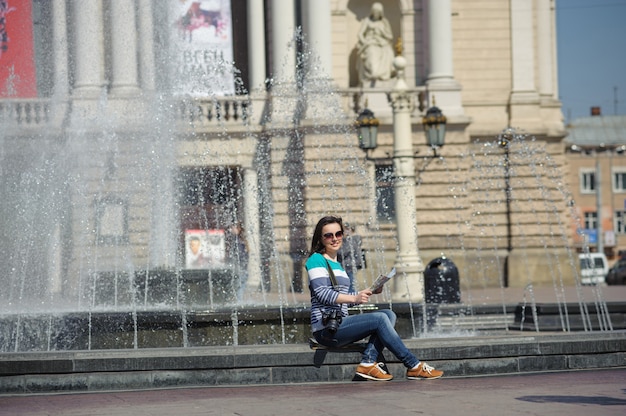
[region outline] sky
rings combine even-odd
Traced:
[[[603,115],[626,115],[626,0],[556,0],[557,44],[559,97],[562,103],[562,110],[566,122],[590,115],[591,106],[599,106]]]

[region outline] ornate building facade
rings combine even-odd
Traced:
[[[186,268],[187,244],[194,233],[205,239],[216,262],[224,264],[224,232],[233,221],[244,224],[250,256],[248,289],[269,291],[286,287],[298,293],[306,285],[303,267],[315,222],[326,213],[340,215],[362,235],[368,267],[358,273],[362,285],[398,262],[396,214],[407,207],[395,205],[394,110],[387,100],[397,81],[398,67],[390,67],[391,79],[361,80],[358,34],[371,13],[373,1],[341,0],[153,1],[149,0],[32,0],[32,24],[36,95],[20,95],[19,82],[5,80],[0,101],[4,203],[3,227],[9,236],[17,228],[27,235],[2,242],[4,253],[15,253],[2,275],[15,277],[15,264],[22,264],[50,290],[64,297],[82,293],[88,285],[108,285],[93,273]],[[415,212],[409,212],[418,236],[420,273],[428,260],[444,253],[459,266],[462,287],[552,283],[557,267],[567,281],[573,281],[569,211],[565,203],[563,125],[558,97],[554,0],[386,0],[381,3],[396,45],[400,38],[410,108]],[[447,118],[445,145],[434,152],[425,142],[421,117],[435,104]],[[365,107],[379,119],[378,147],[366,152],[359,148],[353,122]],[[397,297],[421,298],[420,281],[393,288]],[[203,42],[207,33],[219,40]]]

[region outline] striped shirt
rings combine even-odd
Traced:
[[[311,321],[312,331],[316,332],[325,328],[322,322],[322,310],[329,312],[333,309],[341,310],[341,316],[348,316],[348,308],[349,304],[337,304],[336,301],[339,293],[346,294],[356,294],[356,292],[349,292],[349,288],[350,280],[347,274],[339,262],[328,260],[319,253],[315,253],[310,256],[305,265],[308,274],[311,297]],[[327,264],[330,264],[337,281],[337,290],[332,286]]]

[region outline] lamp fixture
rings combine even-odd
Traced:
[[[444,145],[447,119],[439,108],[434,105],[427,110],[426,114],[422,119],[422,124],[423,124],[426,136],[427,144],[432,148],[436,156],[436,150]]]
[[[356,121],[357,130],[357,134],[359,142],[359,147],[365,151],[377,148],[377,137],[379,122],[372,111],[367,108],[364,108],[359,115]]]

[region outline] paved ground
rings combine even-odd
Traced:
[[[565,415],[569,416],[626,415],[626,361],[623,368],[526,375],[454,378],[450,377],[431,381],[407,381],[400,374],[392,383],[361,382],[222,387],[204,387],[140,391],[119,391],[107,393],[80,393],[41,395],[0,396],[0,416],[83,416],[139,416],[252,415],[256,416],[269,415],[281,416],[316,415],[366,416],[373,415],[391,416],[408,414],[480,416],[489,415]],[[473,305],[529,301],[530,296],[537,302],[554,302],[554,291],[550,288],[541,288],[530,293],[524,289],[507,288],[471,292]],[[599,288],[567,288],[565,300],[575,302],[582,297],[587,303],[598,300],[619,301],[626,299],[626,286],[611,286]],[[307,296],[301,295],[303,302]]]
[[[183,389],[120,392],[0,397],[0,416],[14,416],[76,416],[80,415],[101,416],[221,415],[288,416],[305,415],[382,415],[387,416],[412,414],[480,416],[489,415],[565,415],[569,416],[626,415],[626,368],[619,369],[510,376],[459,378],[444,378],[437,380],[408,381],[400,377],[390,382],[360,382],[240,387],[187,388]]]

